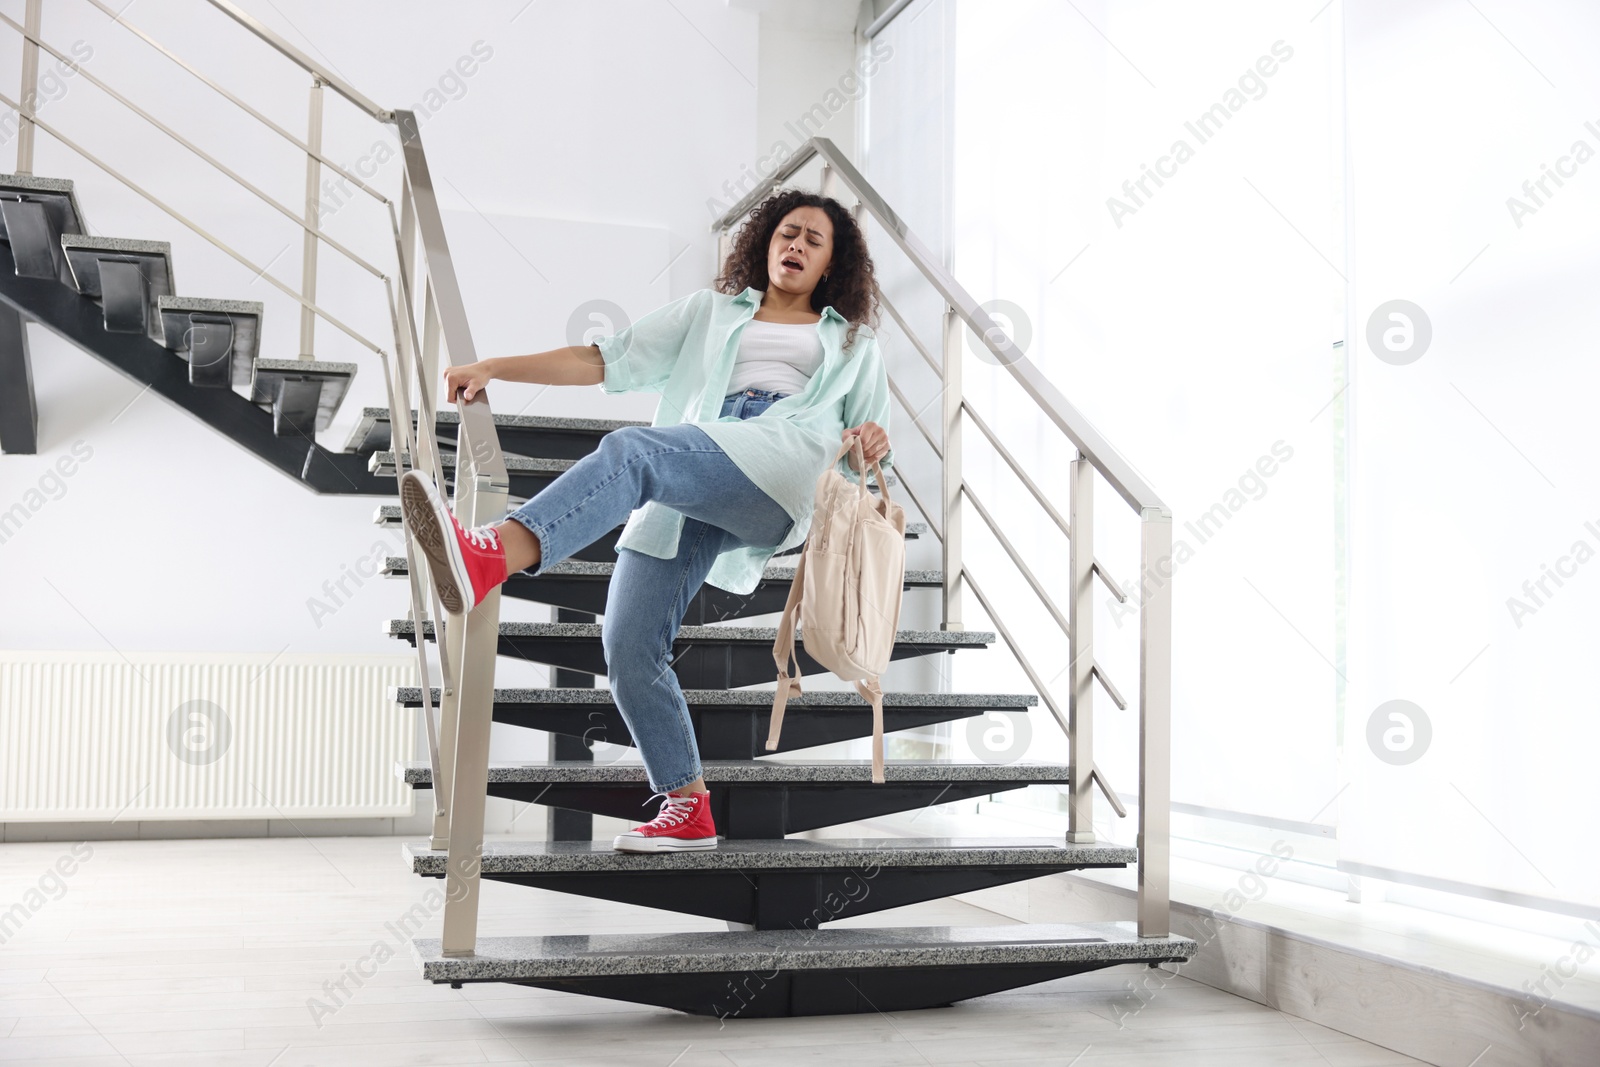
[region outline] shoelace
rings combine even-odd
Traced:
[[[648,825],[674,826],[690,817],[696,805],[695,795],[682,795],[664,794],[654,794],[643,803],[647,803],[658,796],[666,798],[660,813]]]
[[[465,535],[476,548],[495,550],[499,548],[498,537],[493,528],[489,526],[481,526],[470,529],[464,530]]]

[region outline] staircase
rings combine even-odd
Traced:
[[[773,692],[743,687],[772,681],[774,628],[739,624],[782,609],[795,568],[776,556],[758,589],[741,598],[705,585],[696,593],[674,645],[673,666],[688,702],[722,843],[716,851],[647,855],[620,853],[582,827],[576,838],[485,845],[477,874],[493,881],[634,904],[723,921],[726,932],[634,935],[562,935],[479,939],[470,956],[445,955],[438,939],[415,942],[424,978],[437,982],[512,982],[726,1017],[784,1016],[924,1008],[1111,965],[1187,960],[1194,943],[1181,937],[1140,937],[1132,923],[945,928],[826,929],[826,923],[1065,871],[1128,866],[1139,859],[1133,847],[1061,839],[797,838],[793,835],[1038,785],[1072,786],[1067,765],[889,760],[884,784],[870,782],[870,760],[773,759],[764,750]],[[492,721],[557,736],[590,758],[486,766],[486,794],[554,809],[640,821],[652,795],[641,765],[631,761],[596,765],[587,749],[595,741],[630,747],[633,739],[606,688],[494,689]],[[604,677],[601,626],[586,622],[500,623],[495,634],[496,656],[529,660],[569,674]],[[780,754],[871,736],[869,707],[855,692],[811,690],[789,700]],[[1024,715],[1040,701],[1033,693],[889,692],[884,701],[888,734],[994,713]],[[567,560],[543,575],[520,575],[502,587],[506,595],[570,611],[604,615],[612,561]],[[898,634],[895,660],[990,646],[993,631],[907,629]],[[449,869],[449,850],[416,841],[403,850],[412,872],[442,880]],[[940,571],[908,570],[904,590],[925,595],[944,589]],[[434,789],[433,765],[415,762],[396,769],[413,788]],[[385,632],[415,647],[419,630],[410,619],[393,619]],[[545,448],[531,431],[518,444],[535,463],[569,442]],[[420,687],[401,687],[391,694],[403,708],[425,705]],[[408,560],[389,559],[386,573],[409,577]],[[800,649],[802,673],[826,673]],[[385,505],[377,521],[399,522],[397,511]],[[925,536],[927,524],[914,524],[907,537]],[[437,640],[433,625],[425,624],[422,642]]]
[[[773,691],[747,688],[774,680],[774,628],[748,624],[782,609],[795,571],[793,552],[772,559],[758,588],[744,597],[701,587],[676,638],[672,667],[685,690],[723,843],[714,852],[627,855],[593,839],[593,815],[638,819],[651,791],[638,762],[596,763],[592,743],[633,744],[607,688],[601,636],[619,529],[539,575],[515,575],[464,618],[443,616],[411,541],[383,570],[410,588],[409,614],[383,626],[417,658],[417,684],[387,694],[399,708],[419,710],[428,732],[428,759],[395,769],[433,808],[433,835],[402,850],[415,875],[445,881],[442,936],[413,942],[422,979],[434,983],[505,982],[637,1002],[726,1019],[920,1009],[1113,965],[1187,961],[1198,946],[1168,929],[1168,806],[1171,637],[1171,515],[1140,476],[1011,342],[829,140],[813,138],[772,177],[775,186],[820,163],[822,191],[854,202],[889,243],[874,254],[903,253],[944,303],[939,345],[929,346],[890,302],[885,307],[939,383],[935,430],[924,424],[890,375],[906,419],[894,428],[900,447],[922,436],[934,461],[890,482],[923,517],[905,536],[938,542],[940,567],[906,571],[904,595],[937,603],[938,628],[898,633],[895,661],[1006,645],[1035,691],[1019,693],[887,692],[884,725],[890,735],[995,714],[1026,717],[1041,705],[1068,738],[1065,763],[889,759],[883,784],[871,783],[869,761],[807,759],[806,749],[870,736],[868,707],[855,692],[817,690],[790,699],[780,751],[764,752]],[[311,116],[302,140],[198,74],[194,75],[296,145],[308,161],[306,210],[290,211],[122,96],[114,97],[297,224],[305,237],[301,287],[287,286],[37,115],[25,88],[20,113],[17,172],[0,178],[0,445],[31,452],[37,429],[22,321],[37,321],[161,394],[311,490],[394,498],[399,474],[421,468],[452,491],[454,512],[469,526],[500,519],[515,499],[534,496],[625,421],[491,414],[486,397],[435,410],[440,366],[477,360],[415,116],[381,108],[226,0],[205,1],[311,76]],[[1092,822],[1097,791],[1119,817],[1129,813],[1093,757],[1093,691],[1130,706],[1094,656],[1093,611],[1097,583],[1127,599],[1093,553],[1093,495],[1097,476],[1140,518],[1142,592],[1139,608],[1137,848],[1098,840]],[[180,295],[167,242],[90,234],[70,180],[30,173],[35,131],[53,136],[298,301],[302,314],[292,358],[269,358],[261,303]],[[1129,921],[971,927],[829,927],[829,923],[1063,871],[1138,867],[1137,914]],[[645,906],[725,923],[711,932],[606,935],[531,930],[526,937],[479,938],[477,928],[482,879]],[[1060,834],[1022,839],[793,837],[1031,786],[1055,787],[1069,799]],[[967,330],[1079,453],[1064,472],[1065,516],[962,394],[962,353]],[[963,434],[979,432],[1071,544],[1064,610],[1020,555],[962,470]],[[977,516],[1068,640],[1063,703],[1027,655],[963,554],[963,524]],[[404,172],[398,197],[375,191],[321,153],[323,90],[397,131]],[[390,216],[393,264],[380,269],[321,230],[315,199],[323,167],[354,183]],[[389,346],[362,337],[316,301],[316,261],[324,245],[381,280],[394,328]],[[312,357],[316,323],[331,325],[377,357],[389,405],[367,408],[342,449],[317,443],[347,394],[358,365]],[[541,804],[550,812],[546,840],[484,843],[485,797]],[[491,764],[491,723],[550,735],[549,761]],[[37,81],[40,51],[62,59],[41,33],[42,0],[26,0],[26,26],[0,18],[24,37],[24,86]],[[550,688],[494,688],[500,658],[528,660],[551,670]],[[502,622],[502,596],[550,606],[553,622]],[[725,251],[730,232],[772,188],[762,187],[713,224]],[[961,616],[970,591],[994,630],[967,629]],[[403,528],[398,505],[380,504],[373,521]],[[802,674],[825,673],[803,650],[796,649]]]

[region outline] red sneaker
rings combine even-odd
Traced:
[[[629,852],[648,852],[682,850],[716,849],[718,841],[710,810],[709,791],[684,795],[656,794],[666,797],[656,819],[614,838],[614,849]]]
[[[429,560],[429,570],[442,605],[450,614],[464,614],[479,604],[487,593],[507,578],[505,550],[493,528],[482,526],[467,530],[457,521],[430,478],[414,468],[406,472],[401,479],[400,490],[404,519],[417,543]]]

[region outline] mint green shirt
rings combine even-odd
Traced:
[[[802,543],[808,535],[817,481],[842,443],[842,431],[872,421],[888,430],[891,396],[876,339],[869,327],[861,325],[849,353],[841,347],[850,323],[830,305],[816,325],[824,351],[823,363],[802,391],[782,398],[756,417],[720,416],[744,326],[759,309],[763,291],[750,287],[733,296],[705,288],[661,307],[597,344],[604,358],[604,380],[597,386],[606,393],[647,391],[661,394],[652,426],[696,423],[742,471],[796,521],[784,540],[774,547],[735,546],[720,553],[705,581],[737,595],[754,591],[772,555]],[[632,512],[616,545],[661,558],[675,557],[684,515],[653,500]],[[852,483],[858,479],[845,457],[835,468]],[[886,472],[893,466],[893,449],[879,463]]]

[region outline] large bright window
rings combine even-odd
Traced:
[[[1591,351],[1593,292],[1600,277],[1600,115],[1583,109],[1600,77],[1580,45],[1600,37],[1600,11],[1572,0],[1499,7],[1334,0],[1329,4],[924,0],[923,33],[903,35],[909,73],[948,46],[949,94],[886,81],[873,85],[865,156],[968,288],[1173,507],[1176,523],[1173,802],[1196,857],[1286,828],[1317,841],[1323,869],[1580,915],[1600,914],[1600,857],[1575,845],[1584,770],[1600,739],[1589,666],[1600,632],[1600,485],[1586,431],[1600,371]],[[969,356],[963,392],[1063,509],[1068,447],[1001,370]],[[966,557],[1064,707],[1065,641],[974,511],[967,509]],[[963,470],[1040,578],[1064,600],[1065,541],[972,428]],[[1135,717],[1096,692],[1096,762],[1126,796],[1137,791]],[[1105,596],[1096,621],[1095,657],[1132,700],[1138,683],[1135,615]],[[1103,483],[1097,495],[1096,554],[1127,586],[1137,583],[1137,520]],[[952,684],[967,692],[1032,688],[1004,651],[960,660]],[[1061,758],[1061,733],[1042,710],[1032,717],[1030,757]],[[965,625],[992,626],[969,595]],[[1102,827],[1126,841],[1132,827],[1108,817]],[[951,128],[941,156],[933,113]],[[964,756],[969,738],[955,731],[949,751]]]

